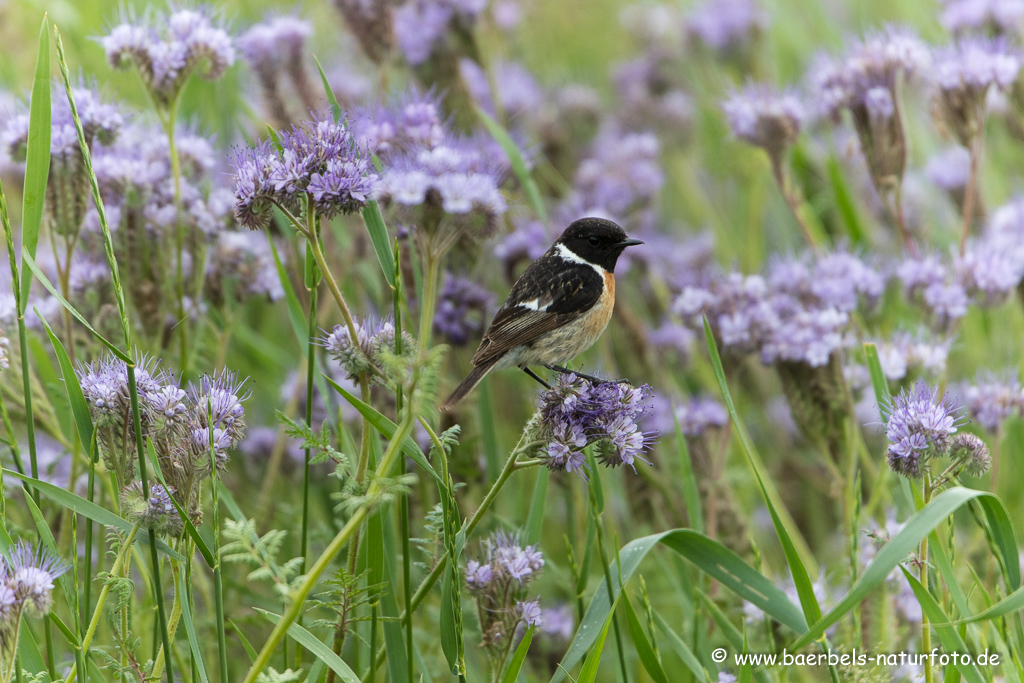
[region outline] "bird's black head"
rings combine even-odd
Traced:
[[[578,257],[603,268],[612,273],[618,258],[626,247],[644,243],[639,240],[628,238],[622,228],[611,221],[599,218],[587,217],[575,221],[565,230],[556,243],[563,245]]]

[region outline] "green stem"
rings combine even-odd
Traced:
[[[920,581],[925,590],[928,591],[928,534],[921,539],[919,556],[920,566]],[[926,654],[931,652],[931,637],[929,621],[926,611],[922,610],[921,624],[922,632],[922,642],[923,652]],[[924,486],[923,501],[925,507],[929,504],[933,492],[931,485],[930,476],[926,474]],[[933,683],[933,672],[930,658],[926,657],[924,663],[925,683]]]
[[[162,117],[167,138],[171,169],[174,184],[175,228],[176,270],[175,279],[176,312],[178,320],[180,351],[180,369],[181,373],[187,373],[188,365],[187,321],[184,306],[185,293],[183,260],[184,252],[184,232],[181,220],[182,205],[180,161],[175,136],[175,128],[178,99],[174,97],[166,117]]]
[[[313,397],[315,362],[315,347],[314,338],[316,334],[318,297],[315,281],[309,289],[308,330],[307,349],[305,422],[308,428],[312,430],[312,419]],[[300,573],[304,573],[307,565],[309,504],[310,464],[311,451],[308,447],[304,452],[303,487],[302,507],[301,552],[302,561]]]
[[[82,641],[81,649],[87,653],[100,620],[105,602],[109,593],[111,584],[107,581],[101,590],[88,627]],[[140,525],[136,523],[132,528],[128,536],[122,544],[110,573],[110,577],[117,577],[130,553],[131,548]],[[70,683],[77,678],[77,669],[74,664],[64,683]]]
[[[400,446],[411,430],[413,414],[408,410],[403,417],[380,462],[377,469],[378,478],[371,483],[367,495],[369,502],[359,507],[342,529],[338,533],[309,570],[299,588],[292,594],[289,608],[276,625],[245,677],[244,683],[255,683],[256,678],[267,666],[274,652],[283,639],[288,629],[298,618],[307,599],[321,575],[354,535],[370,514],[374,499],[382,492],[383,484],[379,483],[381,477],[386,475],[401,452]]]
[[[603,525],[597,506],[597,500],[593,485],[590,490],[591,513],[594,518],[597,534],[598,554],[601,561],[610,603],[614,604],[615,597],[610,567],[605,549]],[[621,635],[618,624],[618,620],[613,620],[612,624],[615,637],[617,652],[620,668],[621,680],[628,683],[629,679]],[[595,471],[594,476],[600,476]]]

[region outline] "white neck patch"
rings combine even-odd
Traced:
[[[571,251],[568,247],[561,243],[557,243],[556,248],[557,252],[562,259],[570,262],[589,266],[595,269],[602,277],[606,271],[605,269],[588,261]]]

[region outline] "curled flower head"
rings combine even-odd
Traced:
[[[961,35],[969,32],[1007,34],[1018,31],[1022,20],[1024,20],[1024,4],[1018,0],[942,0],[943,8],[940,18],[943,25],[953,34]]]
[[[127,20],[116,26],[100,40],[106,52],[108,61],[114,68],[122,69],[134,66],[156,102],[163,106],[169,106],[174,102],[188,78],[194,73],[207,80],[217,80],[235,61],[235,50],[231,36],[203,9],[178,8],[159,16],[151,15],[141,20]]]
[[[8,581],[17,601],[32,614],[42,617],[48,613],[52,604],[52,595],[55,580],[68,571],[71,565],[60,558],[48,548],[42,545],[36,548],[24,541],[20,541],[13,549],[7,571]]]
[[[307,198],[312,200],[318,215],[328,218],[361,210],[372,194],[379,177],[374,170],[371,160],[372,151],[357,144],[345,120],[335,122],[329,114],[322,114],[315,119],[278,133],[279,145],[264,141],[236,153],[233,163],[235,171],[235,216],[241,224],[254,230],[268,226],[273,206],[279,206],[297,215],[304,209]]]
[[[938,390],[919,380],[911,388],[902,390],[890,403],[881,407],[882,416],[886,423],[886,433],[889,443],[887,461],[894,472],[909,477],[921,477],[923,463],[933,456],[947,455],[951,439],[965,419],[962,410],[943,396],[939,396]]]
[[[121,495],[122,510],[129,521],[139,523],[147,529],[152,529],[157,533],[173,537],[179,536],[183,529],[183,523],[177,509],[170,498],[175,492],[173,488],[167,489],[160,483],[154,483],[149,486],[149,498],[143,497],[141,482],[135,481]]]
[[[535,545],[522,545],[517,535],[501,531],[493,534],[483,542],[485,559],[468,561],[465,572],[467,586],[478,602],[484,646],[489,647],[500,644],[515,632],[516,627],[525,621],[529,624],[539,623],[540,617],[539,601],[527,602],[525,598],[526,586],[538,576],[545,564],[541,551]]]
[[[624,464],[634,469],[635,460],[647,462],[642,455],[651,446],[653,435],[640,429],[639,422],[651,407],[643,402],[653,394],[649,386],[633,387],[629,384],[610,382],[595,383],[573,374],[561,374],[555,387],[542,394],[539,412],[541,433],[548,444],[540,453],[547,467],[554,471],[570,471],[585,477],[585,459],[580,452],[589,444],[598,444],[599,461],[606,466],[613,467]]]
[[[329,356],[339,363],[348,378],[354,378],[365,372],[377,377],[386,370],[387,355],[396,353],[396,330],[390,318],[377,319],[365,318],[353,322],[357,334],[354,340],[348,325],[336,325],[330,333],[320,339]],[[415,349],[415,340],[403,329],[402,340],[402,355],[407,355]]]
[[[758,147],[765,149],[773,160],[778,161],[785,150],[795,142],[807,117],[804,106],[793,91],[781,91],[769,84],[759,83],[750,83],[744,89],[734,92],[723,102],[722,107],[732,131],[736,137]]]
[[[959,433],[953,437],[949,451],[950,458],[955,461],[962,460],[963,471],[971,476],[978,477],[986,473],[991,468],[991,458],[988,446],[976,435],[968,433]]]
[[[378,105],[363,111],[353,117],[352,128],[359,142],[368,148],[376,149],[381,159],[387,159],[391,153],[418,147],[431,148],[441,145],[445,139],[444,117],[438,98],[432,94],[413,89],[404,93],[385,106]]]

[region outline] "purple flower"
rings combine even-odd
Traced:
[[[467,585],[471,592],[483,591],[487,589],[493,578],[493,572],[490,564],[482,564],[475,560],[469,560],[467,564],[465,575]]]
[[[238,47],[245,59],[258,74],[271,73],[284,68],[288,61],[301,54],[305,48],[306,42],[313,32],[311,23],[293,16],[275,16],[253,26],[238,38]]]
[[[1004,422],[1012,416],[1024,416],[1024,392],[1016,371],[1007,371],[999,375],[989,372],[980,373],[973,384],[966,386],[964,390],[965,402],[969,413],[989,432],[996,433]]]
[[[696,336],[693,330],[686,326],[666,320],[658,327],[649,331],[648,336],[648,342],[657,349],[662,350],[681,359],[685,360],[691,351]]]
[[[411,0],[396,9],[394,13],[394,29],[398,44],[410,65],[416,66],[427,61],[437,46],[442,43],[449,31],[457,25],[465,30],[471,27],[486,6],[486,0]]]
[[[561,641],[568,643],[572,638],[575,631],[575,621],[573,609],[570,605],[564,604],[557,607],[543,611],[541,616],[542,622],[542,627],[547,634]]]
[[[494,297],[486,288],[471,280],[448,273],[441,290],[433,324],[434,331],[445,338],[452,346],[464,346],[482,333],[486,321],[485,317]]]
[[[356,339],[353,341],[348,325],[336,325],[332,332],[319,340],[331,358],[338,362],[348,378],[354,378],[365,372],[379,379],[378,373],[382,374],[382,354],[395,352],[395,328],[390,318],[376,319],[367,318],[355,321]],[[414,349],[415,342],[409,334],[403,331],[403,353],[408,353]]]
[[[896,271],[897,276],[902,282],[907,296],[914,296],[934,285],[941,285],[945,283],[948,274],[947,269],[935,255],[928,255],[921,257],[912,257],[900,263]]]
[[[899,381],[907,377],[912,372],[922,372],[934,376],[941,375],[945,371],[951,340],[932,342],[920,335],[914,336],[906,332],[896,332],[889,341],[878,342],[877,348],[880,362],[884,375],[891,381]]]
[[[802,103],[794,91],[781,91],[773,85],[762,83],[749,83],[744,89],[732,92],[722,105],[731,130],[736,137],[766,150],[773,159],[779,160],[782,153],[795,142],[807,117]]]
[[[70,569],[71,565],[57,556],[48,548],[42,545],[36,548],[24,541],[19,541],[11,552],[9,563],[5,563],[4,573],[18,603],[35,616],[46,616],[52,605],[52,594],[55,581]]]
[[[627,217],[632,211],[645,209],[653,206],[664,183],[664,175],[661,169],[659,159],[661,149],[657,137],[651,133],[625,133],[609,129],[602,132],[594,142],[591,155],[580,163],[575,181],[579,204],[587,210],[582,213],[604,213],[620,219]]]
[[[945,455],[950,442],[950,438],[964,421],[963,410],[939,395],[937,389],[920,380],[911,388],[902,390],[889,404],[880,407],[886,428],[886,435],[889,442],[887,461],[894,472],[909,477],[917,477],[921,475],[922,460],[934,455]]]
[[[498,98],[505,115],[513,120],[536,113],[544,103],[544,93],[534,77],[525,67],[518,63],[499,61],[494,66],[494,81],[498,86]],[[491,83],[483,69],[475,62],[469,59],[461,59],[460,64],[460,73],[470,93],[477,102],[493,115],[495,111]]]
[[[956,43],[936,51],[931,76],[937,87],[935,98],[936,108],[941,118],[963,146],[970,146],[984,124],[985,100],[991,86],[1004,91],[1012,86],[1021,68],[1021,57],[1019,51],[1009,49],[1003,39],[991,39],[976,37],[960,38]]]
[[[543,619],[539,599],[532,601],[517,601],[515,608],[518,616],[527,627],[532,626],[542,627]]]
[[[222,231],[217,234],[207,271],[208,287],[221,289],[230,288],[240,301],[248,297],[265,297],[272,301],[277,301],[285,295],[270,246],[265,235],[248,231]]]
[[[430,149],[439,146],[445,141],[446,133],[443,114],[438,99],[429,93],[424,94],[413,88],[385,106],[378,105],[361,111],[353,118],[352,129],[360,144],[369,149],[375,149],[382,159],[387,159],[392,152],[419,147]]]
[[[516,267],[523,262],[531,263],[541,257],[548,248],[553,239],[543,223],[535,220],[518,220],[514,220],[514,230],[503,237],[494,247],[494,255],[503,265],[505,274],[510,282],[516,280]]]
[[[932,156],[925,167],[925,174],[932,183],[946,192],[961,191],[966,187],[970,172],[970,155],[967,149],[958,146],[947,149]]]
[[[243,402],[251,396],[251,389],[247,388],[248,378],[239,379],[235,373],[225,370],[211,375],[205,375],[196,383],[189,385],[189,394],[198,414],[200,427],[212,426],[217,429],[223,429],[230,440],[230,448],[235,445],[243,438],[245,427]]]
[[[859,298],[865,300],[869,305],[879,298],[884,289],[884,280],[879,274],[854,255],[842,252],[835,252],[821,257],[815,265],[813,275],[809,281],[809,287],[812,294],[817,297],[820,303],[837,309],[844,312],[853,312],[857,307]]]
[[[848,322],[848,314],[831,307],[819,308],[806,308],[780,298],[776,300],[780,313],[779,322],[761,348],[761,359],[766,365],[780,361],[796,361],[806,363],[812,367],[821,367],[827,365],[831,354],[844,346],[844,337],[842,330]]]
[[[171,106],[192,72],[207,80],[217,80],[235,61],[235,51],[231,38],[224,29],[214,24],[206,9],[178,8],[168,14],[152,15],[137,23],[126,21],[113,28],[101,41],[111,65],[119,69],[134,66],[156,102],[165,107]]]
[[[1012,33],[1017,31],[1024,17],[1024,3],[1019,0],[943,0],[944,7],[941,14],[941,22],[951,33],[958,34],[970,31]]]
[[[642,403],[653,393],[647,385],[635,388],[627,384],[607,382],[596,384],[574,375],[561,374],[555,387],[542,394],[540,411],[543,431],[550,445],[541,453],[547,467],[554,471],[575,471],[582,476],[585,462],[582,457],[571,455],[582,451],[588,444],[597,444],[601,463],[610,467],[626,464],[633,468],[636,459],[647,462],[641,454],[650,448],[653,434],[642,432],[638,423],[649,410],[649,406]]]
[[[970,245],[962,256],[958,255],[954,257],[954,266],[959,282],[970,297],[982,305],[990,306],[1004,302],[1016,288],[1024,275],[1024,261],[1020,257],[1020,251],[1007,251],[999,245],[981,241]]]
[[[710,0],[693,7],[686,16],[686,28],[688,33],[709,47],[719,52],[733,51],[742,47],[765,28],[768,22],[767,16],[754,0]]]
[[[963,317],[967,314],[969,303],[968,295],[962,286],[957,283],[943,283],[939,282],[926,287],[923,292],[923,302],[935,317],[939,327],[944,329],[949,327],[953,322]]]
[[[525,585],[538,575],[545,563],[541,552],[532,545],[520,546],[518,536],[498,531],[486,541],[487,553],[493,575],[502,581],[513,580],[520,585]]]
[[[278,133],[280,149],[266,141],[257,142],[255,146],[237,152],[233,164],[235,171],[235,215],[241,224],[253,229],[263,228],[269,223],[272,207],[276,205],[297,214],[302,210],[305,197],[310,196],[319,215],[325,218],[361,211],[372,194],[379,178],[372,168],[371,151],[357,144],[345,121],[336,122],[325,113],[313,120]]]

